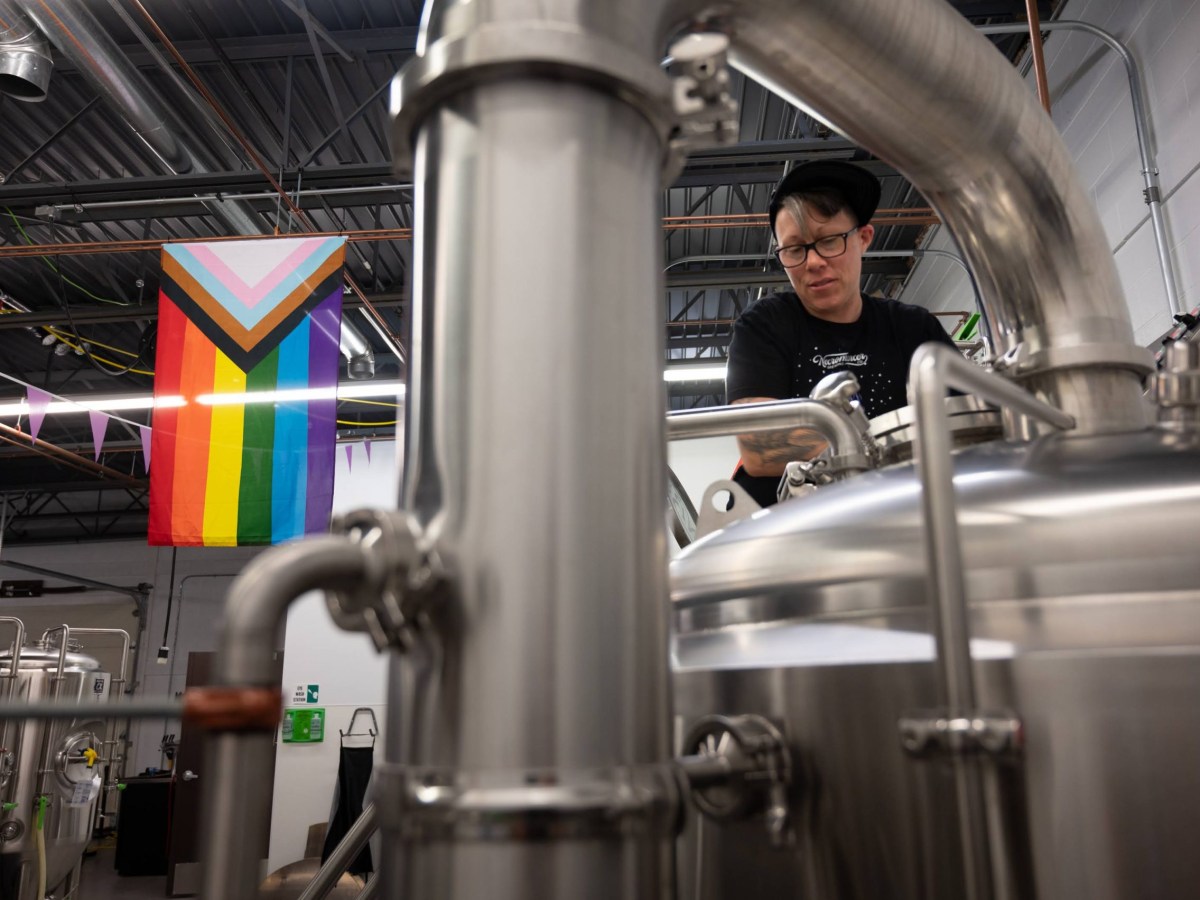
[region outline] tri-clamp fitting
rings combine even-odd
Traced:
[[[849,371],[838,371],[825,376],[811,390],[810,399],[823,402],[841,414],[858,434],[859,444],[858,452],[831,456],[828,452],[810,460],[794,461],[787,464],[776,493],[780,500],[803,496],[820,487],[880,465],[881,451],[870,430],[870,423],[858,398],[860,387],[856,377]]]
[[[398,174],[410,175],[415,131],[425,116],[452,96],[476,85],[503,77],[540,75],[558,80],[580,82],[620,96],[643,115],[658,132],[664,143],[664,175],[669,182],[678,174],[688,153],[702,148],[737,143],[739,122],[726,56],[729,39],[723,34],[694,34],[679,40],[671,49],[674,61],[671,76],[623,45],[598,34],[539,21],[463,23],[433,38],[432,46],[408,63],[392,81],[390,101],[393,155]]]
[[[716,715],[704,717],[695,724],[683,742],[684,755],[675,761],[687,782],[693,803],[702,814],[717,822],[739,821],[761,812],[772,844],[780,847],[792,841],[789,811],[788,792],[792,782],[791,752],[783,733],[767,719],[753,714],[729,717]]]
[[[1150,395],[1158,407],[1158,420],[1160,427],[1174,431],[1200,431],[1200,343],[1177,341],[1166,347],[1161,369],[1150,376],[1148,382]]]
[[[365,584],[355,589],[326,591],[326,603],[334,622],[344,630],[366,632],[381,651],[390,647],[402,650],[409,646],[416,630],[420,627],[431,604],[441,597],[449,582],[435,554],[420,547],[420,528],[412,517],[402,512],[366,509],[350,513],[334,522],[333,531],[343,533],[381,561],[382,582]]]

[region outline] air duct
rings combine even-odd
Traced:
[[[142,73],[137,70],[84,4],[68,0],[0,0],[0,16],[15,5],[19,16],[21,10],[80,71],[92,85],[124,119],[141,141],[169,171],[176,174],[212,172],[219,168],[199,140],[162,99]],[[375,362],[369,344],[360,332],[343,319],[339,349],[346,359],[349,377],[355,379],[371,378],[374,374]],[[268,233],[258,216],[246,203],[205,201],[206,208],[231,234],[254,235]]]
[[[39,102],[45,99],[53,67],[48,45],[37,28],[11,0],[0,0],[0,92],[15,99],[30,102]]]

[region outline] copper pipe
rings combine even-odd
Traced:
[[[167,241],[157,239],[20,245],[0,246],[0,259],[42,256],[68,256],[104,253],[147,252],[160,250],[165,243],[187,242],[194,243],[244,240],[244,235],[180,238]],[[737,214],[730,216],[669,217],[664,219],[664,230],[767,227],[768,222],[766,214]],[[318,237],[345,236],[350,243],[412,239],[412,228],[396,228],[343,231],[309,232],[307,236]],[[871,222],[876,225],[911,225],[940,224],[940,219],[934,214],[916,207],[913,214],[897,214],[893,217],[876,216]],[[347,284],[368,310],[373,307],[366,299],[359,286],[347,276]],[[270,236],[263,236],[262,240],[271,240]]]
[[[195,243],[245,240],[243,235],[231,236],[193,237],[167,241],[157,239],[118,241],[86,242],[36,245],[12,245],[0,247],[0,258],[17,258],[39,256],[67,256],[112,253],[159,251],[165,243],[187,242]],[[411,240],[411,228],[346,231],[312,232],[306,235],[313,237],[326,237],[345,236],[350,243],[384,240]],[[272,240],[271,236],[264,236],[262,240]]]
[[[139,0],[133,0],[133,4],[142,15],[157,37],[174,59],[188,79],[221,120],[229,132],[244,150],[301,225],[310,233],[316,233],[316,227],[313,221],[291,198],[287,191],[276,179],[261,156],[224,110],[220,104],[148,11]],[[403,360],[402,344],[383,316],[372,304],[350,273],[344,274],[345,283],[360,300],[383,334],[394,344],[394,348]]]
[[[41,455],[79,470],[130,486],[144,488],[145,483],[123,473],[34,437],[8,425],[0,424],[0,440],[19,446],[29,447]]]
[[[1043,45],[1037,0],[1026,0],[1026,8],[1030,38],[1030,44],[1038,96],[1040,102],[1047,113],[1051,113],[1051,103],[1043,51]]]

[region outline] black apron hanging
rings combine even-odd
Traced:
[[[366,707],[355,710],[348,732],[340,732],[339,764],[333,809],[321,855],[323,865],[362,813],[364,799],[373,768],[374,741],[377,731],[370,730],[365,734],[357,735],[353,732],[354,718],[361,712],[369,713],[374,722],[374,712]],[[346,868],[351,875],[365,876],[373,872],[370,848],[368,844]],[[354,736],[370,736],[372,745],[365,747],[346,746],[345,739]]]

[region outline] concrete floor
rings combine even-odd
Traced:
[[[82,869],[79,890],[71,900],[119,900],[155,900],[166,897],[166,876],[118,876],[114,866],[115,851],[111,849],[101,849],[93,856],[85,857]]]

